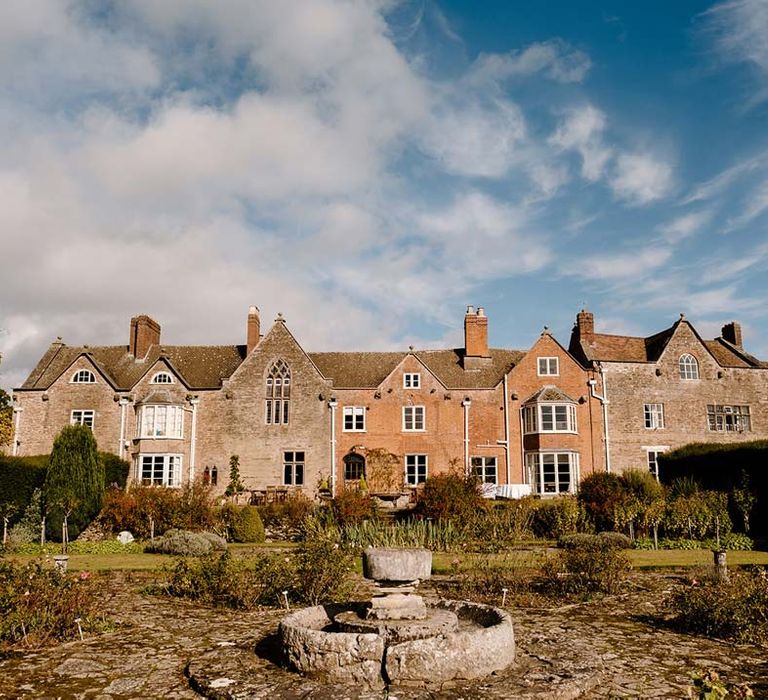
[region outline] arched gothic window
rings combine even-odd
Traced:
[[[291,375],[288,365],[280,358],[271,367],[266,378],[266,411],[265,416],[266,424],[288,424],[289,420],[290,391]]]
[[[365,478],[365,459],[362,455],[356,454],[348,454],[344,459],[345,470],[344,475],[345,481],[358,481]]]
[[[686,380],[699,379],[699,372],[698,363],[695,357],[690,354],[686,353],[679,358],[679,373],[680,379]]]

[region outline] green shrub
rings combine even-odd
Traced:
[[[594,592],[615,593],[626,578],[631,569],[631,564],[627,555],[623,550],[617,549],[614,542],[596,536],[588,540],[579,541],[579,546],[564,549],[546,558],[541,568],[541,584],[546,591],[557,595],[570,594],[584,595]]]
[[[655,545],[654,540],[649,538],[637,538],[633,544],[634,548],[640,550],[655,550]]]
[[[124,545],[115,539],[91,542],[78,540],[70,543],[68,550],[68,554],[80,554],[93,555],[137,553],[144,553],[144,544],[136,541]],[[15,545],[10,550],[15,554],[38,556],[50,556],[60,553],[60,547],[52,543],[41,545],[37,543]]]
[[[532,530],[536,537],[547,539],[557,539],[564,535],[577,532],[581,518],[578,500],[572,496],[562,496],[557,498],[545,499],[538,501],[532,515]]]
[[[103,466],[104,472],[104,480],[105,488],[109,488],[115,486],[121,489],[125,489],[130,469],[130,463],[109,452],[99,452],[98,457]]]
[[[222,551],[226,550],[226,541],[219,536],[209,532],[194,532],[185,530],[169,529],[164,535],[153,540],[145,545],[145,552],[186,556],[201,556],[218,550]]]
[[[301,600],[311,605],[318,605],[322,603],[337,602],[347,599],[351,593],[350,573],[353,569],[353,557],[349,552],[341,548],[338,543],[329,538],[322,537],[304,540],[299,547],[296,559],[297,592]]]
[[[659,542],[659,549],[672,550],[692,550],[701,549],[702,545],[700,541],[696,540],[679,538],[680,539],[662,538]]]
[[[597,531],[614,529],[614,520],[616,511],[624,506],[629,499],[628,491],[624,481],[617,474],[602,472],[596,472],[585,477],[580,483],[578,497],[579,502],[585,510],[586,515]]]
[[[264,526],[261,520],[257,507],[247,505],[236,509],[232,517],[230,534],[233,541],[239,543],[259,543],[264,542],[265,536]]]
[[[753,549],[754,545],[754,541],[747,535],[739,533],[729,533],[721,538],[720,543],[720,547],[725,550],[748,551]]]
[[[66,520],[69,539],[74,539],[100,512],[104,489],[104,466],[98,457],[96,441],[90,428],[82,425],[71,425],[63,428],[54,441],[43,490],[43,498],[47,514],[46,521],[48,536],[57,541],[64,536],[62,525]]]
[[[475,477],[465,478],[453,473],[447,473],[429,477],[425,482],[417,503],[415,511],[418,516],[429,519],[446,521],[453,520],[466,520],[474,517],[477,512],[486,510],[488,506],[480,491],[480,483]]]
[[[48,455],[29,457],[14,457],[0,454],[0,509],[9,517],[12,524],[19,520],[29,504],[35,490],[41,490],[44,484],[48,461]]]
[[[214,528],[218,522],[210,488],[198,480],[191,484],[186,484],[179,489],[172,489],[155,486],[147,486],[135,483],[126,491],[116,488],[109,489],[105,495],[103,508],[99,516],[100,523],[113,534],[126,529],[139,539],[148,539],[153,535],[161,534],[171,528],[191,530],[204,530]]]
[[[96,580],[86,572],[64,574],[45,567],[38,561],[22,565],[0,561],[0,653],[22,648],[39,647],[53,642],[79,638],[77,621],[85,632],[96,629],[103,625],[102,602],[104,598]]]
[[[311,500],[300,494],[291,494],[284,501],[270,503],[258,506],[260,516],[265,527],[269,532],[271,536],[287,540],[295,540],[300,537],[305,520],[315,514],[316,506]]]
[[[512,552],[497,556],[478,556],[468,559],[460,569],[458,568],[459,560],[455,560],[455,570],[452,585],[439,590],[444,596],[475,601],[493,605],[510,604],[515,600],[532,595],[532,577],[529,553]]]
[[[669,537],[686,537],[690,539],[702,539],[706,537],[714,537],[718,529],[721,537],[730,532],[733,527],[728,512],[728,495],[722,492],[698,490],[689,495],[681,495],[668,501],[666,514],[663,523],[665,534]]]
[[[712,578],[696,579],[673,594],[669,605],[675,616],[675,624],[682,630],[711,637],[729,639],[741,642],[762,643],[768,640],[768,580],[764,571],[756,572],[731,572],[728,580]]]
[[[344,525],[352,523],[358,523],[364,520],[374,519],[377,514],[377,509],[375,501],[366,493],[357,489],[345,488],[332,500],[331,505],[335,519],[340,525]]]
[[[13,547],[25,544],[34,543],[39,541],[41,537],[42,521],[42,494],[41,489],[35,489],[20,519],[10,529],[8,535],[8,544]]]

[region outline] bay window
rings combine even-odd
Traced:
[[[579,453],[570,451],[552,451],[550,452],[532,452],[526,453],[525,457],[528,479],[534,493],[541,495],[554,495],[566,493],[575,493],[579,479]]]
[[[140,430],[139,437],[144,438],[166,438],[181,439],[183,435],[183,410],[182,406],[160,404],[158,405],[145,405],[141,407]]]

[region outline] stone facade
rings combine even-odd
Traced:
[[[711,341],[703,340],[692,326],[683,316],[670,328],[646,339],[595,334],[592,313],[580,312],[571,341],[571,351],[604,378],[608,407],[610,466],[617,473],[627,469],[654,469],[656,454],[694,442],[740,442],[766,438],[768,434],[768,366],[744,351],[739,323],[725,325],[721,337]],[[681,371],[681,361],[689,369]],[[692,360],[680,360],[688,355]]]
[[[370,488],[399,498],[430,476],[450,470],[480,474],[489,493],[511,496],[526,492],[525,484],[543,495],[575,490],[579,480],[591,472],[653,466],[648,455],[692,441],[738,441],[764,437],[768,432],[768,366],[744,352],[739,324],[725,326],[722,338],[705,342],[685,319],[649,339],[595,334],[592,313],[580,313],[567,351],[546,329],[527,352],[488,347],[488,320],[482,308],[469,308],[464,319],[465,343],[463,348],[430,351],[306,353],[280,316],[262,337],[258,309],[250,307],[243,346],[175,346],[162,344],[160,326],[146,315],[132,318],[128,345],[67,347],[60,339],[53,343],[14,397],[14,452],[21,455],[48,453],[60,428],[74,421],[90,423],[100,448],[117,454],[133,463],[132,478],[170,486],[201,477],[223,491],[228,480],[230,458],[237,454],[244,486],[252,491],[300,490],[312,497],[326,486],[335,491],[371,480]],[[384,455],[392,477],[374,489],[374,467]],[[699,378],[680,379],[680,357],[691,355]],[[663,420],[646,427],[646,405],[663,405]]]

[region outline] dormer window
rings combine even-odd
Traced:
[[[699,369],[697,360],[693,355],[685,353],[679,359],[679,375],[681,380],[694,380],[699,379]]]
[[[71,383],[95,383],[96,381],[94,373],[91,371],[86,369],[82,369],[75,372],[71,379]]]
[[[166,372],[157,372],[153,377],[151,381],[152,384],[170,384],[174,383],[173,377],[170,373]]]

